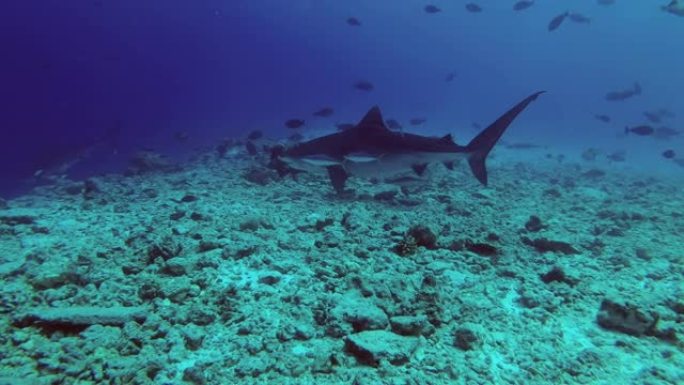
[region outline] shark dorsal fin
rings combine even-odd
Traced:
[[[370,109],[356,127],[361,127],[365,130],[372,129],[380,129],[387,130],[380,110],[378,106],[375,106]]]

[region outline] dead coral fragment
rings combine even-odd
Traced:
[[[414,254],[417,250],[418,245],[415,238],[409,235],[407,235],[394,246],[393,251],[400,256],[408,256]]]
[[[579,254],[579,251],[577,250],[571,245],[565,242],[551,240],[544,238],[535,239],[531,239],[527,237],[522,237],[521,241],[525,244],[532,247],[537,251],[541,253],[547,252],[560,253],[568,255],[573,254]]]
[[[437,249],[437,238],[435,234],[428,227],[420,225],[415,225],[409,229],[406,236],[413,238],[418,246],[421,246],[431,250]]]

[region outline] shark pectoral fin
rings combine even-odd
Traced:
[[[330,166],[326,167],[330,181],[333,187],[338,194],[343,194],[346,181],[348,179],[349,175],[341,165]]]
[[[419,176],[422,176],[424,173],[426,169],[428,164],[426,163],[423,163],[419,164],[415,164],[411,165],[412,170]]]

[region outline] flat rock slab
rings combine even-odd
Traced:
[[[657,314],[644,311],[634,305],[617,303],[608,299],[604,299],[601,304],[597,317],[597,323],[603,328],[613,330],[634,336],[653,335],[659,318]]]
[[[355,356],[359,363],[371,366],[378,366],[381,361],[386,361],[393,365],[401,365],[407,363],[419,345],[419,339],[415,337],[401,336],[391,332],[383,330],[372,330],[350,335],[345,338],[345,345],[346,351]]]
[[[97,324],[104,325],[120,326],[130,321],[143,322],[147,317],[147,309],[143,307],[91,307],[84,306],[80,307],[66,307],[62,308],[50,307],[39,307],[30,309],[20,314],[14,319],[14,323],[21,326],[37,325],[44,326],[88,326]]]

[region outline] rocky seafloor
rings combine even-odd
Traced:
[[[425,181],[401,186],[351,178],[349,195],[333,195],[325,177],[302,175],[297,180],[279,179],[257,161],[240,156],[221,158],[210,152],[178,167],[158,167],[142,161],[129,175],[109,175],[78,182],[63,180],[0,205],[0,384],[511,384],[684,384],[684,182],[646,177],[586,163],[546,161],[541,155],[539,162],[490,162],[490,187],[480,187],[464,165],[454,171],[433,167]]]

